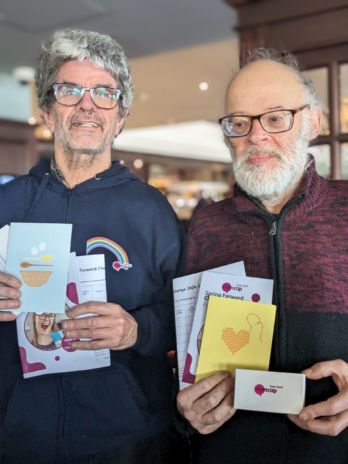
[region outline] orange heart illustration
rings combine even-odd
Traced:
[[[224,342],[230,351],[234,354],[240,350],[249,343],[250,337],[250,332],[245,330],[241,330],[237,333],[233,328],[227,327],[222,330],[222,338]]]

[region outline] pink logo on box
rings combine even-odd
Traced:
[[[257,384],[254,389],[254,390],[257,395],[261,396],[263,395],[265,391],[265,387],[261,384]]]
[[[264,387],[262,384],[257,384],[254,388],[254,390],[257,395],[261,396],[266,392],[275,394],[276,392],[277,394],[278,389],[282,389],[283,388],[282,386],[278,386],[276,387],[272,385],[271,384],[269,388]]]

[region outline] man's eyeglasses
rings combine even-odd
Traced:
[[[55,314],[51,313],[36,313],[36,316],[41,320],[45,320],[46,318],[51,319],[53,319],[55,316]]]
[[[311,106],[307,104],[295,109],[285,109],[269,111],[255,116],[241,115],[230,115],[220,118],[219,122],[222,128],[224,134],[228,137],[242,137],[248,135],[252,128],[254,119],[257,119],[264,130],[269,133],[279,133],[289,131],[293,126],[294,116],[299,112]]]
[[[105,87],[84,88],[78,85],[65,83],[54,83],[52,87],[56,101],[61,104],[67,106],[73,106],[78,104],[83,98],[85,91],[88,91],[95,105],[100,108],[105,109],[112,109],[116,107],[118,100],[122,98],[121,90]]]

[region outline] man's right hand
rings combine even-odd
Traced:
[[[21,294],[20,290],[19,290],[22,284],[20,280],[13,276],[3,272],[0,272],[0,310],[8,310],[17,309],[21,306],[20,298]],[[12,321],[16,319],[16,315],[11,312],[0,311],[0,322],[8,321]]]
[[[191,424],[196,430],[202,434],[208,434],[215,431],[234,415],[236,410],[233,407],[233,400],[234,382],[229,373],[221,371],[207,377],[179,392],[177,399],[177,406],[179,411]]]

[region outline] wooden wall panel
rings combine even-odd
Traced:
[[[0,119],[0,174],[26,174],[37,160],[37,152],[36,143],[33,131],[33,127],[25,123],[3,119]]]

